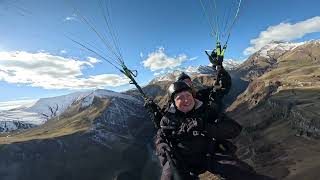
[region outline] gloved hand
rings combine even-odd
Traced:
[[[213,50],[211,54],[209,54],[206,50],[205,53],[206,53],[208,57],[210,62],[215,66],[216,66],[218,61],[217,62],[217,57],[216,50]]]
[[[160,113],[159,110],[158,105],[156,103],[155,104],[153,100],[149,99],[147,99],[144,104],[144,106],[146,109],[150,117],[154,116],[158,113]]]
[[[144,105],[145,108],[149,109],[149,108],[153,110],[153,109],[157,109],[157,107],[158,107],[156,103],[154,103],[154,101],[150,99],[146,99]]]
[[[171,152],[171,150],[170,146],[166,143],[161,143],[157,145],[157,151],[159,154],[160,155],[165,155],[167,150],[168,153],[169,152]]]

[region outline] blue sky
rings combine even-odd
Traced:
[[[27,0],[0,0],[0,101],[31,99],[60,95],[90,88],[104,88],[119,91],[128,88],[127,81],[116,69],[93,54],[88,52],[65,36],[71,37],[80,42],[92,42],[97,47],[105,50],[94,33],[81,20],[81,14],[89,19],[97,28],[100,33],[105,32],[105,28],[99,7],[98,0],[93,1],[85,0]],[[150,81],[156,74],[181,67],[201,65],[207,65],[208,61],[203,50],[214,48],[215,39],[210,34],[210,29],[199,0],[111,0],[111,19],[119,38],[119,42],[126,65],[130,68],[138,70],[139,74],[137,81],[143,85]],[[238,20],[233,28],[226,55],[226,59],[243,60],[266,43],[272,40],[301,41],[320,38],[320,15],[319,10],[320,2],[315,0],[298,1],[294,0],[243,0]],[[225,2],[233,0],[216,0],[221,18],[223,12],[236,7]],[[202,0],[206,4],[210,0]]]

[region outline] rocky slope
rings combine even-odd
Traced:
[[[9,180],[62,179],[111,179],[123,177],[129,175],[131,179],[154,179],[158,178],[157,163],[153,158],[151,145],[153,132],[152,124],[149,120],[143,107],[142,102],[131,96],[121,94],[103,90],[97,90],[91,95],[73,102],[73,104],[57,117],[51,119],[41,126],[25,130],[16,131],[8,134],[2,134],[0,138],[0,156],[2,160],[0,163],[0,179]]]
[[[316,179],[319,174],[316,170],[320,167],[318,157],[320,157],[319,135],[320,125],[319,113],[320,103],[320,41],[311,41],[298,45],[289,45],[291,48],[280,51],[276,48],[267,52],[278,55],[271,57],[261,57],[261,52],[257,52],[241,65],[237,71],[242,73],[243,78],[251,81],[247,88],[228,109],[230,115],[244,125],[245,129],[242,135],[237,142],[240,148],[238,153],[244,159],[251,163],[258,171],[272,176],[278,179]]]

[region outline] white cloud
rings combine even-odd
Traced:
[[[100,63],[102,61],[93,57],[88,57],[88,61],[93,64],[98,63]]]
[[[193,57],[188,60],[192,61],[198,59],[198,57]]]
[[[168,69],[168,68],[172,69],[176,67],[181,65],[184,61],[188,60],[188,57],[184,54],[180,54],[179,56],[175,57],[170,57],[164,52],[164,48],[160,48],[156,50],[156,51],[149,54],[148,55],[147,60],[146,58],[143,62],[144,67],[148,68],[152,71],[154,71],[164,69]]]
[[[244,52],[245,56],[253,53],[259,50],[264,46],[269,43],[273,41],[289,41],[301,38],[307,34],[316,32],[320,32],[320,16],[318,16],[299,22],[295,24],[287,23],[281,23],[277,25],[268,27],[265,31],[260,32],[259,37],[250,41],[251,47],[246,48]]]
[[[95,62],[96,63],[100,61],[89,56],[87,60],[80,60],[58,56],[40,52],[36,53],[31,53],[23,51],[19,51],[15,52],[0,52],[0,80],[10,83],[23,84],[35,87],[40,87],[48,89],[77,89],[100,88],[108,86],[115,87],[129,83],[126,77],[115,74],[104,74],[92,76],[85,78],[83,74],[83,69],[94,67]]]
[[[66,54],[67,52],[67,50],[63,49],[64,50],[60,50],[61,55],[62,54]]]
[[[65,17],[63,21],[73,21],[77,20],[77,15],[75,13],[70,16]]]
[[[143,58],[144,56],[144,55],[141,51],[140,53],[140,57]]]

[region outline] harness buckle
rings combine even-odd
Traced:
[[[193,136],[197,136],[200,135],[199,131],[193,131]]]

